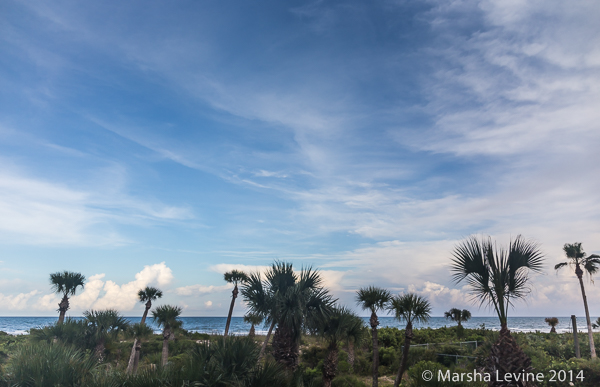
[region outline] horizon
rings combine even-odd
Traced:
[[[146,286],[160,287],[165,296],[153,304],[180,305],[184,316],[227,315],[233,287],[222,279],[227,270],[262,271],[276,260],[317,268],[334,297],[354,310],[356,290],[373,284],[397,293],[414,292],[429,298],[436,316],[453,307],[476,311],[467,287],[453,282],[448,268],[454,247],[468,235],[489,235],[502,246],[519,234],[538,243],[546,258],[543,274],[531,275],[531,294],[509,311],[509,315],[579,315],[585,313],[579,285],[571,267],[555,273],[554,265],[565,260],[562,245],[581,241],[587,254],[600,254],[600,60],[600,2],[508,3],[494,0],[370,2],[353,1],[233,3],[183,1],[176,4],[138,1],[85,4],[70,0],[55,3],[3,1],[0,33],[0,315],[24,313],[55,314],[60,298],[50,290],[49,274],[66,270],[86,275],[86,286],[70,299],[69,313],[80,314],[87,309],[115,308],[124,314],[141,315],[143,308],[135,293]],[[597,284],[585,282],[591,316],[600,315]],[[242,316],[246,310],[239,297],[233,315]]]

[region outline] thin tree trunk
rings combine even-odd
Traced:
[[[141,322],[141,324],[145,324],[146,319],[149,311],[151,308],[152,304],[150,299],[146,304],[145,306],[145,310],[142,317]]]
[[[66,312],[69,308],[69,300],[66,294],[64,296],[60,303],[58,304],[59,308],[59,316],[58,323],[61,324],[65,321],[64,320]]]
[[[135,338],[134,341],[129,359],[128,364],[126,371],[127,374],[131,374],[133,372],[135,359],[136,351],[136,347],[139,339]]]
[[[255,336],[255,326],[256,325],[252,324],[248,335],[249,338],[254,338]]]
[[[398,387],[401,381],[403,375],[406,370],[407,363],[411,340],[413,336],[412,329],[412,323],[409,322],[406,327],[405,334],[405,340],[402,353],[402,357],[400,366],[394,383],[394,387]]]
[[[595,349],[593,334],[592,326],[588,306],[587,299],[582,278],[583,274],[579,266],[576,267],[576,273],[580,283],[585,310],[587,323],[589,340],[590,346],[591,358],[593,359],[597,357]]]
[[[233,309],[234,307],[235,301],[238,295],[238,288],[236,283],[232,292],[232,298],[229,311],[225,329],[224,336],[225,338],[228,334],[228,333],[231,321]]]
[[[168,342],[171,334],[170,329],[166,328],[163,332],[163,337],[162,358],[162,362],[161,362],[163,367],[167,365],[168,359],[169,346]]]
[[[370,319],[370,324],[372,328],[372,340],[373,350],[372,379],[373,377],[372,386],[374,387],[378,387],[378,375],[379,377],[378,369],[379,365],[378,346],[377,327],[379,323],[376,313],[372,312]]]
[[[332,381],[335,377],[337,372],[338,360],[339,351],[338,350],[337,344],[338,343],[334,342],[329,346],[329,350],[323,366],[323,387],[331,387]]]
[[[273,329],[275,325],[275,319],[272,323],[268,332],[265,340],[262,345],[259,356],[259,360],[262,359],[263,356],[265,351]]]
[[[135,356],[133,367],[133,374],[137,374],[138,367],[139,365],[139,361],[141,349],[141,342],[142,341],[138,342],[135,348],[136,353]]]
[[[134,364],[136,361],[136,355],[137,357],[137,361],[139,361],[139,352],[136,352],[136,346],[138,343],[138,339],[136,338],[135,337],[134,341],[128,364],[126,371],[127,374],[131,374],[133,371],[135,374],[134,368]],[[151,300],[148,300],[145,306],[145,309],[141,320],[141,324],[145,324],[146,319],[149,311],[151,309],[152,303],[151,305]]]
[[[350,372],[352,373],[354,372],[355,352],[355,344],[353,340],[349,340],[348,343],[348,362],[350,366]]]

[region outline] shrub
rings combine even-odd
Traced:
[[[39,342],[24,345],[16,351],[7,364],[7,379],[13,384],[25,387],[42,386],[72,386],[83,385],[92,378],[92,374],[97,364],[97,360],[86,355],[83,351],[58,343]]]

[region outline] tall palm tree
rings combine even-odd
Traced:
[[[501,326],[499,337],[491,349],[487,366],[489,371],[494,374],[498,373],[505,380],[504,376],[508,373],[520,373],[531,369],[531,361],[517,344],[508,329],[507,322],[508,310],[515,300],[524,299],[530,291],[528,284],[530,272],[541,272],[543,264],[544,257],[536,243],[524,240],[520,235],[510,242],[508,248],[498,248],[492,241],[490,237],[479,239],[473,235],[463,241],[454,249],[451,268],[455,282],[459,283],[465,280],[470,287],[472,296],[478,300],[481,305],[485,304],[493,308],[499,318]]]
[[[252,324],[251,325],[251,326],[248,336],[252,338],[256,337],[255,336],[255,326],[262,323],[263,321],[263,317],[257,314],[256,314],[249,313],[244,316],[244,322]]]
[[[551,327],[551,329],[550,333],[556,333],[556,329],[554,328],[558,325],[559,321],[558,318],[554,317],[550,317],[552,318],[545,318],[545,322]]]
[[[598,271],[600,267],[600,256],[593,254],[588,257],[583,250],[580,243],[577,242],[572,244],[565,244],[563,249],[569,261],[557,264],[554,268],[558,270],[568,265],[575,269],[575,273],[579,281],[580,286],[585,309],[590,347],[591,357],[596,359],[596,353],[594,344],[592,327],[583,280],[584,273],[587,273],[590,277]]]
[[[323,320],[319,329],[319,333],[325,340],[327,344],[327,354],[323,366],[323,387],[331,387],[332,381],[335,377],[337,372],[339,350],[338,346],[340,341],[347,338],[348,332],[359,318],[345,307],[334,308],[332,313]]]
[[[147,287],[138,291],[138,298],[140,302],[145,302],[145,309],[140,323],[144,326],[148,313],[152,306],[152,302],[163,296],[163,294],[161,290],[154,287]],[[136,348],[139,346],[141,350],[141,343],[138,342],[138,338],[134,336],[134,341],[127,368],[125,373],[135,373],[134,368],[134,364],[139,363],[140,350]]]
[[[453,308],[448,311],[444,313],[444,317],[458,323],[459,324],[457,325],[462,327],[462,322],[465,322],[469,320],[472,316],[471,317],[471,312],[465,309],[461,310],[457,308]]]
[[[103,360],[104,356],[105,347],[108,340],[113,340],[117,338],[119,334],[123,332],[129,328],[129,322],[114,309],[109,309],[107,310],[98,311],[92,310],[84,311],[83,315],[84,315],[88,329],[88,334],[91,339],[95,343],[95,347],[94,351],[99,360]]]
[[[362,309],[371,311],[370,324],[372,331],[373,354],[372,377],[373,377],[372,386],[377,387],[379,374],[378,370],[379,364],[379,358],[377,328],[379,322],[377,312],[385,310],[391,298],[391,293],[387,290],[374,286],[358,289],[356,299],[357,303]]]
[[[76,291],[79,286],[84,287],[85,280],[85,276],[80,273],[76,273],[67,271],[62,272],[57,272],[50,275],[50,283],[55,292],[64,296],[59,304],[59,316],[58,323],[63,323],[66,312],[69,308],[69,296],[75,295]]]
[[[152,311],[153,319],[158,325],[158,326],[163,328],[163,341],[161,365],[165,366],[168,361],[169,341],[175,329],[181,328],[182,322],[178,318],[182,311],[183,308],[169,305],[162,305]]]
[[[235,304],[235,302],[239,292],[238,289],[238,283],[242,283],[246,281],[248,277],[243,271],[233,270],[224,274],[224,280],[229,283],[234,283],[234,288],[232,292],[232,298],[229,311],[225,329],[224,336],[225,338],[228,334],[231,321],[233,309]]]
[[[388,309],[393,312],[396,318],[401,322],[406,320],[405,337],[401,362],[393,387],[398,387],[402,377],[406,369],[411,341],[413,337],[413,322],[426,322],[430,318],[431,306],[427,298],[412,293],[395,296],[391,301]]]
[[[275,360],[289,369],[294,369],[298,366],[299,352],[299,343],[302,332],[306,330],[315,330],[320,320],[330,312],[334,301],[328,291],[322,285],[322,279],[318,272],[309,267],[301,270],[299,274],[294,273],[292,264],[277,261],[267,270],[264,282],[260,274],[256,273],[249,276],[248,281],[243,284],[242,293],[251,313],[263,316],[266,323],[270,325],[269,331],[261,349],[260,356],[263,354],[273,328],[276,327],[272,345]]]

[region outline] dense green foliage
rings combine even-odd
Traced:
[[[94,344],[73,333],[84,324],[68,319],[64,324],[33,331],[31,335],[15,336],[0,334],[1,386],[181,386],[186,384],[201,386],[320,386],[329,343],[328,339],[310,335],[302,337],[300,366],[296,372],[285,371],[268,356],[264,361],[259,361],[260,337],[256,342],[245,337],[232,337],[212,336],[179,330],[170,344],[169,364],[160,368],[163,335],[151,335],[142,348],[139,374],[127,375],[125,370],[133,339],[125,332],[120,332],[118,338],[107,343],[104,359],[100,362],[94,352]],[[467,372],[481,366],[499,333],[484,328],[474,329],[463,329],[461,337],[457,326],[437,328],[413,329],[412,347],[408,359],[408,371],[400,386],[478,386],[478,384],[463,382],[424,383],[420,378],[424,370]],[[517,332],[512,334],[524,352],[531,358],[535,371],[550,376],[550,370],[582,372],[585,377],[583,383],[577,381],[576,386],[600,386],[600,362],[588,359],[574,359],[573,334],[552,334],[544,332],[524,333]],[[367,333],[357,344],[353,371],[349,364],[347,339],[340,340],[337,373],[331,386],[370,386],[372,359],[371,341]],[[405,333],[403,329],[383,327],[379,329],[379,360],[380,386],[391,386],[401,360],[401,347],[404,343]],[[580,333],[581,354],[589,354],[585,334]],[[569,386],[566,382],[550,383],[546,381],[537,386]],[[463,358],[448,355],[469,356]]]

